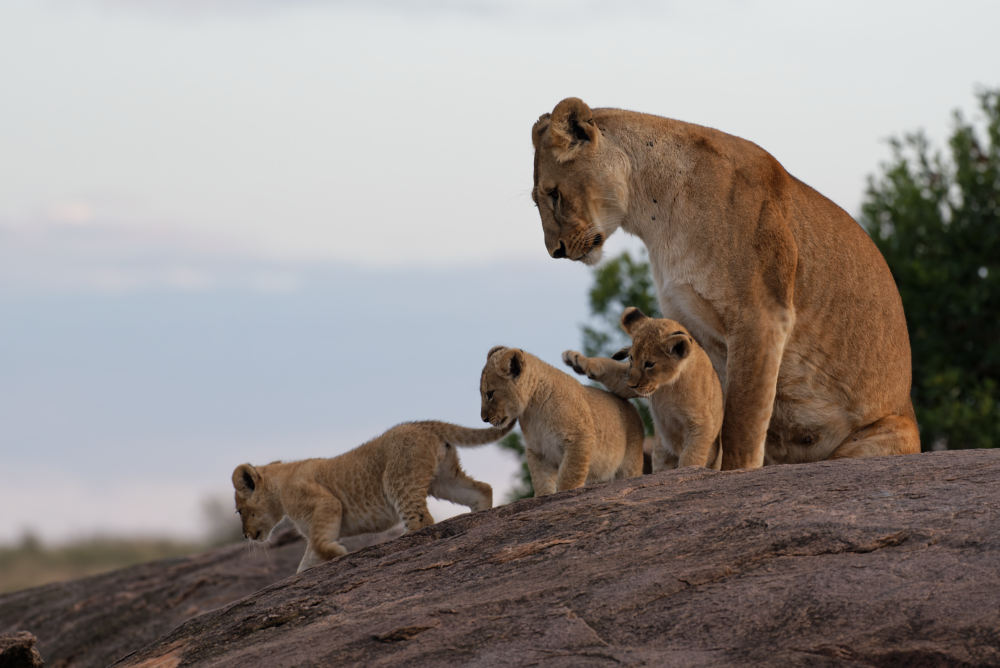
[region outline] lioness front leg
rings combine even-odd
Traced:
[[[790,333],[792,316],[788,316],[758,323],[755,329],[741,329],[728,338],[728,350],[726,366],[725,408],[721,439],[724,444],[722,470],[763,467],[766,435],[773,411],[778,375],[785,346]]]
[[[629,399],[638,397],[634,389],[628,386],[628,363],[605,357],[588,357],[577,351],[567,350],[562,355],[563,362],[576,372],[602,384],[611,392],[625,399]]]
[[[828,459],[852,458],[904,454],[915,454],[920,452],[919,430],[915,421],[909,417],[897,415],[890,415],[854,432],[834,450]]]

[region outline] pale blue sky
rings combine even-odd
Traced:
[[[774,154],[791,172],[856,214],[867,176],[887,157],[885,138],[922,127],[938,140],[946,135],[953,107],[972,110],[975,85],[997,85],[999,5],[994,2],[651,2],[595,3],[504,1],[403,3],[153,0],[8,0],[0,4],[0,440],[5,483],[0,489],[0,542],[31,526],[51,541],[93,531],[200,532],[198,508],[206,495],[228,495],[228,473],[240,462],[338,453],[404,419],[439,418],[478,425],[478,376],[485,350],[497,343],[521,346],[554,362],[562,348],[578,346],[590,277],[586,267],[548,259],[532,201],[530,125],[562,97],[576,94],[594,106],[620,106],[710,125],[754,140]],[[493,483],[500,499],[515,463],[489,446],[461,453],[470,474]],[[616,234],[610,250],[629,245]]]

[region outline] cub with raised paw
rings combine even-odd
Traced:
[[[497,346],[489,350],[481,378],[482,420],[508,430],[519,419],[525,442],[525,457],[536,496],[577,488],[585,484],[639,476],[642,472],[643,425],[636,409],[627,401],[599,388],[584,386],[571,376],[520,349]]]
[[[587,357],[576,351],[563,352],[563,361],[577,372],[597,381],[622,398],[648,397],[656,431],[656,440],[652,455],[652,472],[679,466],[699,466],[720,469],[722,463],[721,430],[723,418],[723,395],[718,377],[706,353],[685,328],[674,320],[648,317],[636,307],[629,307],[624,311],[621,321],[622,328],[632,337],[632,345],[611,358]],[[617,361],[627,356],[628,362]]]

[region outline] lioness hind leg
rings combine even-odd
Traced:
[[[919,431],[916,422],[911,418],[898,415],[889,415],[853,433],[833,451],[829,459],[864,457],[920,453]]]

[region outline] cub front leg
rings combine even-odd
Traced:
[[[305,553],[298,567],[297,572],[305,570],[325,561],[347,554],[348,550],[338,542],[343,510],[341,503],[335,497],[329,496],[316,502],[312,511]]]
[[[577,351],[568,350],[563,352],[562,357],[565,364],[570,367],[578,374],[583,375],[602,384],[611,392],[622,398],[629,399],[638,397],[633,388],[627,385],[629,363],[605,357],[588,357]]]
[[[545,459],[529,447],[525,448],[525,458],[531,479],[535,497],[542,496],[556,492],[556,479],[557,469],[549,464]]]
[[[563,491],[580,487],[585,484],[589,473],[591,454],[593,446],[592,439],[579,438],[574,440],[567,440],[563,446],[563,458],[559,467],[556,485],[557,491]]]

